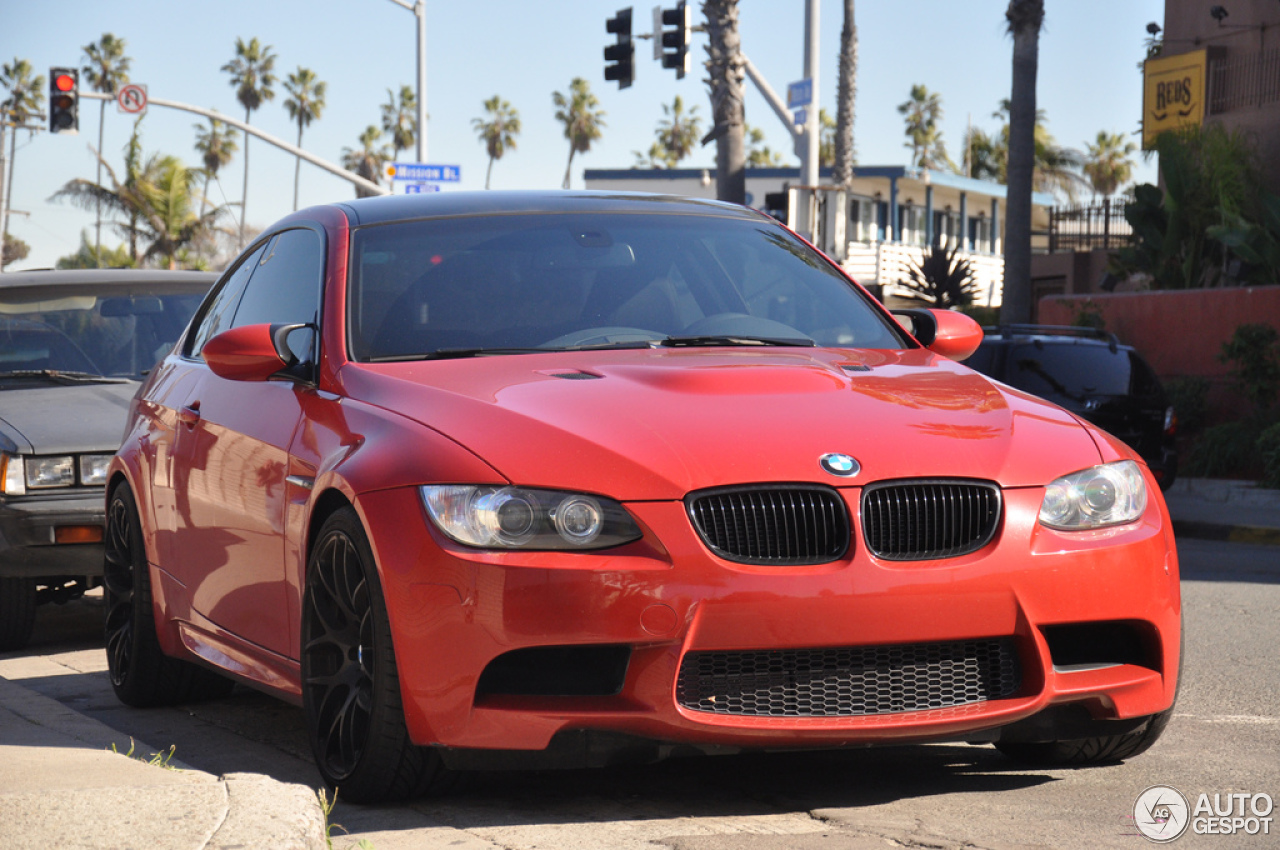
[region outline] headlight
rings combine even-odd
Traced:
[[[641,531],[622,505],[612,500],[585,494],[504,486],[472,485],[429,485],[420,487],[421,498],[432,521],[447,537],[465,545],[487,548],[543,550],[572,550],[595,549],[617,546],[641,538]]]
[[[1055,529],[1071,531],[1092,529],[1133,522],[1140,518],[1146,509],[1147,497],[1146,485],[1139,466],[1132,460],[1092,467],[1057,479],[1047,486],[1038,517],[1041,523]]]
[[[32,489],[73,486],[74,482],[74,458],[70,456],[48,456],[26,458],[26,487]]]
[[[101,486],[106,485],[108,469],[113,455],[82,455],[79,459],[79,466],[80,484],[87,486]]]

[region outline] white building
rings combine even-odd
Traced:
[[[799,168],[746,168],[746,204],[780,218],[840,263],[863,285],[878,285],[886,300],[904,293],[899,287],[930,245],[961,246],[959,256],[970,261],[981,289],[978,305],[999,306],[1003,274],[1002,248],[1006,186],[944,172],[892,166],[855,167],[853,181],[847,189],[831,186],[799,187]],[[586,169],[585,187],[592,190],[641,191],[696,197],[715,198],[714,169]],[[1033,194],[1033,233],[1047,232],[1052,195]],[[821,178],[830,181],[831,169],[822,169]]]

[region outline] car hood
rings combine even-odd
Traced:
[[[1066,411],[1002,386],[954,362],[923,350],[899,352],[816,349],[714,349],[570,352],[386,364],[348,364],[340,375],[345,393],[416,420],[467,447],[514,483],[606,493],[625,500],[673,499],[699,488],[759,482],[818,482],[839,486],[910,477],[960,477],[993,480],[1007,487],[1043,485],[1057,476],[1099,463],[1100,454],[1088,431]],[[832,451],[852,455],[862,468],[853,478],[838,478],[820,468],[819,457]]]
[[[49,454],[84,452],[114,453],[121,443],[130,402],[140,385],[136,381],[109,382],[68,386],[43,384],[6,389],[0,396],[0,432],[22,453]]]

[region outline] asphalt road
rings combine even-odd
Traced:
[[[384,808],[339,805],[332,818],[350,833],[335,832],[334,847],[347,848],[366,838],[376,850],[416,848],[585,850],[664,847],[680,850],[852,850],[889,847],[1145,847],[1131,819],[1138,794],[1151,785],[1173,785],[1195,805],[1200,794],[1261,793],[1280,799],[1280,569],[1280,548],[1188,540],[1181,543],[1187,658],[1176,716],[1156,748],[1124,765],[1076,770],[1028,770],[1012,764],[988,746],[949,745],[682,759],[651,766],[584,771],[476,774],[443,798]],[[137,738],[152,750],[175,748],[174,759],[210,773],[253,772],[315,787],[320,784],[308,751],[299,710],[244,688],[217,702],[154,711],[129,709],[116,702],[106,678],[98,601],[84,600],[56,609],[41,609],[35,642],[23,656],[0,656],[0,673]],[[1270,835],[1183,835],[1177,847],[1280,847],[1280,815],[1275,811]]]

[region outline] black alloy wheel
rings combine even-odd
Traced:
[[[405,724],[390,627],[370,547],[354,510],[345,507],[329,517],[321,529],[309,562],[302,619],[302,669],[304,709],[315,760],[325,782],[350,802],[404,800],[423,793],[445,775],[437,754],[411,744]]]
[[[122,484],[113,491],[107,509],[103,579],[105,595],[105,636],[109,676],[117,697],[127,705],[138,707],[154,706],[224,696],[233,688],[234,682],[202,667],[164,655],[159,644],[153,610],[149,570],[136,503],[128,486]]]

